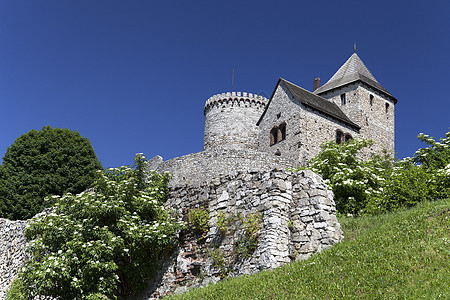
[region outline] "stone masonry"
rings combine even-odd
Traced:
[[[331,246],[342,239],[343,235],[335,214],[335,206],[332,193],[323,182],[320,176],[308,170],[296,173],[278,169],[267,171],[245,171],[219,178],[212,182],[195,185],[180,185],[172,187],[167,206],[177,211],[184,221],[188,222],[187,215],[191,209],[202,208],[208,211],[210,219],[209,224],[210,229],[205,239],[189,230],[181,234],[182,239],[180,247],[163,265],[163,269],[156,281],[150,282],[148,289],[137,299],[153,299],[170,294],[184,292],[193,287],[200,287],[218,281],[225,276],[238,276],[246,274],[253,274],[259,271],[277,267],[295,260],[308,258],[311,254]],[[261,216],[257,247],[247,258],[237,255],[237,245],[244,235],[242,220],[256,215]],[[232,220],[224,233],[218,229],[218,219],[221,214]],[[217,255],[223,260],[223,265],[217,264]]]
[[[188,223],[188,212],[194,208],[203,208],[209,212],[209,231],[204,239],[199,235],[193,232],[191,227],[180,234],[180,245],[177,250],[161,262],[161,270],[156,280],[149,282],[148,287],[139,297],[135,295],[129,299],[153,299],[169,294],[183,292],[193,287],[200,287],[218,281],[225,276],[238,276],[246,274],[253,274],[262,270],[274,268],[295,260],[308,258],[311,254],[331,246],[342,239],[343,235],[335,213],[335,205],[332,192],[328,189],[320,176],[310,171],[291,172],[283,169],[273,169],[265,171],[252,170],[242,171],[216,178],[212,181],[194,184],[183,184],[172,186],[166,205],[168,209],[175,210],[182,219]],[[2,243],[0,247],[0,299],[4,299],[6,291],[26,259],[25,251],[26,243],[23,233],[28,221],[12,221],[0,219],[0,236]],[[245,237],[244,220],[252,216],[259,216],[257,240],[256,248],[246,257],[239,256],[236,246]],[[218,219],[222,214],[231,220],[224,233],[218,229]],[[221,267],[214,259],[212,253],[224,259]],[[49,212],[49,209],[35,217]]]
[[[29,221],[12,221],[4,219],[0,219],[0,299],[5,299],[8,288],[13,279],[17,276],[19,269],[23,264],[27,257],[25,251],[26,241],[23,233],[28,222]]]

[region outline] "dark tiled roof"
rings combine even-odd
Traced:
[[[349,119],[335,103],[325,99],[306,90],[286,80],[280,78],[270,99],[263,114],[258,122],[259,125],[266,112],[273,98],[276,89],[281,82],[283,83],[295,99],[305,106],[312,108],[326,115],[338,120],[359,130],[360,127]]]
[[[382,86],[377,81],[361,60],[355,52],[339,69],[326,84],[325,84],[313,92],[319,95],[342,86],[358,81],[364,82],[366,84],[383,93],[392,99],[396,104],[398,100],[394,97]]]

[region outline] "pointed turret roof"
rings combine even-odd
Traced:
[[[315,89],[314,93],[319,95],[324,93],[349,84],[357,81],[361,81],[384,94],[393,99],[394,103],[397,103],[397,99],[390,94],[387,90],[382,87],[360,59],[356,53],[353,54],[339,69],[331,78],[328,82],[316,90]]]

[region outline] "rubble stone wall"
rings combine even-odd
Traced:
[[[274,268],[295,260],[308,258],[311,254],[333,245],[342,239],[343,235],[335,214],[335,205],[332,193],[323,182],[320,176],[308,170],[296,173],[278,169],[268,171],[244,171],[222,177],[215,181],[198,185],[181,185],[172,187],[167,206],[177,211],[187,223],[190,209],[201,208],[209,212],[209,231],[204,238],[191,230],[181,233],[182,241],[176,252],[166,261],[158,277],[138,299],[152,299],[173,293],[186,292],[189,288],[204,286],[217,281],[226,276],[238,276],[246,274],[253,274],[262,270]],[[256,248],[246,258],[239,249],[239,244],[246,241],[245,220],[259,215],[259,228]],[[224,230],[219,228],[219,219],[225,217],[231,220]]]
[[[253,274],[262,270],[274,268],[295,260],[308,258],[311,254],[333,245],[344,237],[336,216],[332,191],[328,190],[321,177],[311,171],[291,172],[281,168],[271,170],[244,170],[219,177],[211,181],[173,185],[166,206],[175,211],[188,225],[187,229],[180,233],[180,245],[174,253],[170,253],[161,263],[161,270],[157,278],[148,284],[148,288],[140,295],[131,297],[130,299],[152,299],[175,293],[184,292],[191,288],[204,286],[228,276],[238,276],[246,274]],[[23,234],[28,221],[11,221],[0,218],[0,299],[4,299],[6,291],[26,259],[24,251],[26,244]],[[204,236],[194,231],[188,220],[188,213],[195,208],[205,210],[209,216],[209,230]],[[253,217],[257,228],[254,246],[246,246],[250,239],[245,225]],[[219,221],[222,217],[227,219],[226,225],[219,228]]]
[[[225,149],[213,149],[201,152],[190,154],[165,161],[159,156],[150,159],[148,165],[149,169],[157,171],[161,173],[168,172],[172,174],[171,185],[188,184],[197,184],[210,181],[217,178],[239,171],[258,170],[270,170],[274,168],[294,168],[300,165],[293,160],[277,156],[268,155],[267,153],[249,150]]]
[[[0,299],[5,299],[7,291],[12,281],[17,275],[20,268],[26,259],[25,246],[26,248],[26,241],[23,234],[28,221],[12,221],[5,219],[0,219]]]

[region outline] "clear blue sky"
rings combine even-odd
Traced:
[[[211,95],[231,90],[231,70],[235,69],[234,90],[270,95],[279,76],[311,90],[313,78],[318,75],[326,82],[351,55],[356,41],[358,55],[376,78],[399,101],[396,107],[396,149],[399,157],[411,156],[422,145],[415,137],[421,132],[442,138],[450,125],[450,1],[250,1],[142,1],[42,0],[38,1],[0,0],[0,157],[16,138],[32,129],[39,129],[47,125],[75,130],[89,138],[104,167],[110,167],[131,164],[135,153],[142,152],[149,158],[158,154],[167,159],[202,150],[203,134],[203,106]]]

